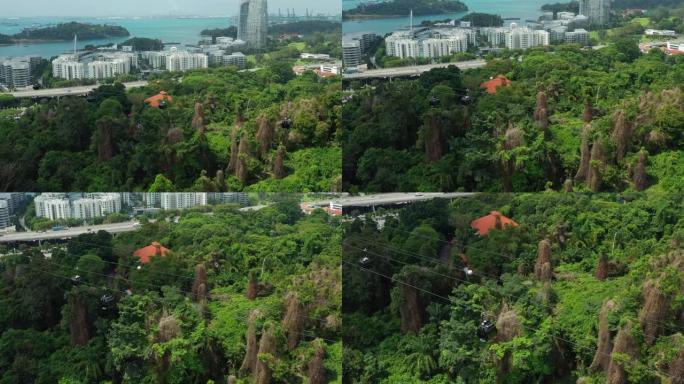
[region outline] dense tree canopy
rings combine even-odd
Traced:
[[[120,84],[102,85],[86,98],[68,97],[31,105],[21,119],[0,119],[0,131],[5,139],[0,144],[0,161],[17,169],[14,173],[0,176],[0,185],[11,190],[65,191],[125,191],[159,189],[153,182],[161,175],[173,184],[164,186],[177,190],[223,191],[248,189],[282,191],[327,191],[339,189],[341,184],[340,150],[338,143],[340,78],[323,79],[310,72],[297,77],[291,71],[293,59],[275,57],[280,51],[275,51],[260,70],[239,72],[232,67],[201,70],[183,73],[166,73],[150,81],[148,86],[128,91]],[[144,100],[164,90],[173,99],[160,108],[151,107]]]
[[[348,224],[344,237],[343,252],[344,374],[349,383],[522,383],[543,382],[566,383],[658,383],[682,377],[684,272],[682,196],[632,194],[621,196],[610,194],[583,195],[554,193],[503,195],[484,195],[447,201],[415,204],[398,211],[377,211],[374,215],[385,224],[380,230],[371,217]],[[470,227],[470,222],[495,210],[519,223],[518,227],[496,226],[484,237]],[[487,332],[482,331],[483,320],[495,326]]]
[[[462,72],[455,68],[433,70],[416,79],[348,85],[354,89],[343,109],[343,176],[346,190],[373,191],[448,191],[459,190],[482,191],[537,191],[567,187],[575,190],[610,191],[650,188],[681,192],[681,164],[684,124],[684,105],[681,101],[681,82],[684,77],[684,62],[680,55],[667,56],[656,50],[643,55],[631,37],[615,37],[608,46],[595,50],[569,45],[531,48],[525,51],[508,51],[498,57],[491,57],[484,68]],[[496,94],[487,94],[479,84],[502,74],[512,82],[510,86],[497,88]],[[583,171],[589,164],[594,170],[589,176]],[[636,186],[635,179],[649,180]]]
[[[144,223],[138,232],[114,235],[103,232],[83,235],[60,244],[43,244],[43,248],[23,245],[0,258],[0,383],[198,383],[341,383],[341,352],[340,331],[341,283],[339,222],[320,211],[304,217],[295,201],[287,198],[257,212],[244,213],[231,206],[215,206],[211,215],[199,209],[176,213],[180,218]],[[167,255],[153,257],[148,265],[139,263],[132,252],[157,240],[171,251]],[[267,375],[271,381],[252,381]]]

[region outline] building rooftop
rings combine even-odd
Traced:
[[[497,93],[497,89],[502,86],[506,87],[511,85],[513,83],[503,75],[498,75],[497,77],[489,80],[490,81],[483,82],[480,86],[485,89],[487,93],[492,94]]]
[[[152,242],[150,245],[139,249],[132,254],[139,259],[141,263],[146,264],[150,263],[152,257],[159,256],[165,256],[170,250],[164,247],[158,242]]]
[[[159,107],[161,102],[165,100],[171,102],[169,101],[173,101],[173,98],[166,93],[165,91],[161,91],[160,93],[149,98],[144,100],[144,102],[148,104],[152,107],[157,108]]]
[[[513,220],[503,215],[497,211],[491,211],[489,215],[476,219],[471,222],[471,228],[475,229],[480,236],[486,236],[490,230],[495,229],[503,229],[508,226],[515,227],[519,226],[519,224]]]

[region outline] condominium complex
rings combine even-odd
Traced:
[[[343,58],[343,62],[346,67],[358,67],[362,62],[362,56],[361,45],[358,40],[349,40],[343,39],[342,44]]]
[[[511,26],[505,34],[505,44],[508,49],[527,49],[536,46],[544,46],[550,44],[550,36],[549,32],[542,30],[535,30],[525,27],[518,27],[515,23],[511,23]]]
[[[176,47],[173,47],[166,60],[166,67],[168,71],[184,71],[201,68],[208,68],[208,56],[203,53],[192,53],[185,51],[178,51]]]
[[[241,0],[239,7],[238,34],[238,39],[246,42],[248,47],[254,49],[260,49],[265,48],[268,29],[268,21],[267,0]]]
[[[10,213],[9,207],[7,201],[3,200],[0,200],[0,230],[3,230],[11,226]]]
[[[75,193],[71,194],[59,193],[45,193],[36,197],[34,200],[36,216],[43,217],[53,220],[78,219],[88,220],[98,217],[102,217],[115,212],[120,212],[122,207],[121,195],[117,193],[95,193],[83,194]]]
[[[470,45],[476,43],[477,34],[475,30],[462,28],[439,28],[435,29],[425,28],[396,31],[385,39],[386,49],[387,55],[402,58],[436,58],[466,51]]]
[[[579,13],[587,17],[590,24],[599,25],[604,25],[608,23],[610,18],[610,12],[611,0],[579,0]]]
[[[35,71],[35,67],[37,66],[41,59],[40,57],[24,57],[20,58],[14,58],[6,60],[0,60],[0,84],[4,84],[8,87],[13,88],[25,87],[31,85],[31,76]]]
[[[207,193],[183,192],[179,193],[161,193],[160,198],[161,209],[182,209],[189,208],[194,206],[207,205]]]
[[[184,71],[201,68],[208,68],[209,64],[209,56],[204,53],[196,53],[185,51],[179,51],[176,47],[172,47],[170,51],[153,51],[143,52],[142,55],[143,60],[153,69],[157,70],[164,69],[170,71]]]
[[[137,54],[129,52],[109,52],[105,53],[98,53],[82,58],[77,54],[61,55],[52,61],[53,77],[70,80],[77,79],[104,79],[130,73],[132,68],[138,67],[138,59]]]

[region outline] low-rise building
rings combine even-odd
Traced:
[[[662,30],[650,29],[646,29],[644,33],[645,35],[650,36],[676,36],[676,31],[672,30]]]

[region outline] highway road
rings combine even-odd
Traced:
[[[95,233],[102,230],[112,233],[117,233],[130,232],[138,230],[140,225],[137,220],[119,223],[98,225],[74,227],[59,231],[55,231],[49,230],[45,232],[17,232],[0,235],[0,243],[46,240],[54,240],[74,237],[88,233]]]
[[[457,193],[396,193],[370,194],[358,196],[351,196],[347,195],[343,197],[306,203],[311,207],[320,207],[327,206],[332,202],[337,204],[341,204],[344,210],[355,207],[370,207],[383,205],[404,204],[421,201],[426,201],[438,198],[454,198],[471,197],[477,194],[473,193],[455,192]]]
[[[342,198],[334,201],[338,203],[342,204],[343,208],[354,207],[368,207],[380,205],[403,204],[421,201],[426,201],[438,198],[453,198],[470,197],[475,195],[475,193],[467,193],[460,192],[456,193],[397,193],[375,194]]]
[[[17,98],[36,98],[68,96],[74,95],[76,96],[85,95],[100,86],[100,84],[96,85],[82,86],[63,88],[50,88],[35,90],[31,89],[12,92],[10,94]],[[148,81],[138,81],[134,82],[123,83],[127,89],[141,87],[147,85]]]
[[[466,61],[453,63],[446,63],[422,65],[406,67],[388,68],[369,70],[357,73],[350,73],[342,75],[344,80],[358,80],[376,78],[388,78],[406,76],[418,76],[432,69],[439,68],[445,68],[452,65],[456,66],[463,70],[483,67],[487,64],[485,60],[474,60],[470,61]]]

